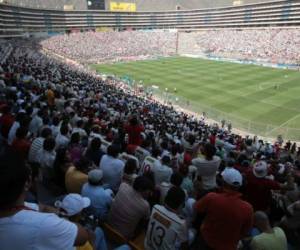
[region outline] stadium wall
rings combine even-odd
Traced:
[[[300,23],[300,0],[292,1],[279,1],[239,6],[207,9],[171,11],[129,12],[93,11],[89,10],[73,11],[67,11],[18,7],[4,4],[0,4],[0,36],[4,37],[8,37],[41,32],[46,32],[51,33],[76,31],[110,29],[120,30],[129,29],[178,29],[187,31],[201,29],[232,28],[246,28],[276,26],[298,26]]]

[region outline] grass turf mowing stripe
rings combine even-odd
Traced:
[[[272,124],[272,126],[279,126],[299,113],[300,109],[300,101],[298,97],[300,93],[300,72],[294,71],[268,68],[252,65],[245,65],[218,61],[204,60],[195,58],[179,57],[171,57],[154,60],[140,61],[125,63],[118,63],[107,65],[93,65],[97,70],[103,73],[114,74],[120,76],[127,75],[136,80],[141,80],[147,85],[158,85],[163,91],[166,87],[172,92],[176,87],[177,91],[176,95],[180,98],[186,98],[194,102],[198,102],[197,109],[207,105],[220,111],[230,113],[240,119],[247,119],[253,122]],[[295,127],[299,127],[300,123],[299,119],[294,119],[290,124]],[[276,84],[279,88],[275,89]]]

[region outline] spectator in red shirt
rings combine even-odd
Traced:
[[[242,175],[236,170],[232,168],[223,171],[222,175],[224,183],[224,190],[220,193],[210,193],[195,203],[194,207],[197,212],[206,216],[201,226],[201,237],[203,242],[198,242],[198,249],[206,249],[200,247],[204,246],[216,250],[236,250],[239,240],[246,236],[252,227],[253,221],[253,210],[251,205],[241,199],[241,195],[238,191],[243,181]]]
[[[21,127],[17,129],[16,133],[16,137],[13,142],[11,146],[13,150],[19,154],[23,159],[26,159],[28,155],[30,148],[31,144],[29,140],[25,138],[28,132],[28,129],[24,127]]]
[[[140,146],[142,142],[142,139],[141,134],[144,130],[144,126],[141,124],[139,124],[139,122],[136,116],[134,116],[129,120],[129,124],[125,126],[125,130],[128,134],[128,144],[136,145]]]
[[[271,204],[271,197],[272,199],[271,192],[272,190],[289,189],[293,187],[293,180],[289,178],[288,184],[280,184],[279,182],[266,178],[268,174],[268,169],[266,161],[258,161],[253,168],[253,170],[248,172],[246,176],[246,184],[244,192],[245,199],[252,205],[255,211],[261,210],[262,211],[269,211]]]
[[[216,133],[214,132],[210,135],[209,140],[212,145],[215,145],[216,141]]]
[[[11,127],[15,120],[14,116],[12,115],[10,111],[11,111],[10,107],[8,105],[4,105],[1,111],[2,111],[2,117],[1,115],[0,119],[1,135],[5,138],[7,139],[9,131]]]

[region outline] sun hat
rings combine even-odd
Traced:
[[[223,178],[224,181],[228,184],[232,186],[238,187],[242,185],[243,181],[243,178],[239,171],[233,168],[226,168],[221,174]]]
[[[79,213],[85,208],[89,207],[91,203],[90,199],[86,197],[82,197],[82,196],[78,194],[73,193],[71,194],[66,195],[62,201],[57,201],[55,202],[55,206],[64,210],[66,216],[71,216],[75,215]]]
[[[259,161],[254,165],[253,170],[253,174],[258,178],[262,178],[266,177],[268,173],[268,169],[267,164],[265,161]]]

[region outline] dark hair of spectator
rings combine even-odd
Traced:
[[[55,144],[55,139],[53,138],[46,138],[44,141],[43,145],[43,149],[50,152],[50,151],[54,150],[56,143]]]
[[[52,132],[52,130],[50,128],[46,127],[47,128],[43,128],[41,132],[41,137],[46,138],[50,136],[51,136]]]
[[[119,147],[116,145],[110,145],[107,149],[107,154],[112,157],[116,158],[118,156],[119,152]]]
[[[8,209],[14,206],[15,203],[22,193],[23,193],[25,184],[29,179],[30,173],[29,169],[25,165],[23,161],[15,154],[10,151],[0,157],[0,210]]]
[[[171,161],[170,157],[166,155],[164,155],[161,160],[162,164],[167,165],[169,165]]]
[[[215,146],[210,143],[206,143],[204,147],[204,153],[206,157],[206,160],[212,160],[214,155],[215,155],[216,151]]]
[[[56,115],[54,118],[53,116],[52,123],[54,126],[58,126],[60,121],[58,117]]]
[[[185,194],[183,190],[181,188],[177,187],[173,186],[175,187],[171,187],[168,192],[165,199],[165,204],[169,207],[175,210],[176,210],[181,206],[184,204],[185,198]]]
[[[148,178],[144,176],[140,176],[136,178],[133,184],[133,188],[138,192],[143,192],[153,190],[154,186],[152,181]]]
[[[19,127],[16,132],[16,138],[21,139],[25,138],[28,132],[28,129],[24,127]]]
[[[124,169],[124,173],[129,174],[134,174],[137,168],[137,164],[135,160],[133,159],[128,159],[126,162]]]
[[[79,127],[82,127],[84,123],[83,120],[78,120],[76,124],[78,128]]]
[[[70,144],[78,144],[80,141],[80,135],[77,131],[76,133],[74,133],[71,135]]]
[[[90,150],[95,151],[99,150],[99,149],[101,146],[101,139],[96,137],[97,138],[93,138],[90,145]]]
[[[57,165],[62,165],[70,161],[69,160],[66,156],[67,150],[67,148],[65,147],[59,147],[56,152],[56,156],[54,164],[54,166]]]
[[[171,176],[170,181],[170,183],[174,185],[175,186],[180,187],[180,184],[181,186],[183,180],[183,176],[178,172],[174,172]]]
[[[164,140],[161,144],[161,148],[164,149],[168,149],[168,142]]]
[[[130,122],[129,120],[130,125],[135,126],[138,124],[138,120],[136,116],[133,116],[130,120]]]
[[[60,133],[63,135],[67,135],[69,130],[68,126],[66,125],[62,125],[60,129]]]
[[[160,149],[158,147],[154,147],[152,151],[152,155],[154,158],[158,157],[161,153]]]
[[[92,162],[87,158],[83,156],[84,157],[82,157],[74,164],[77,170],[84,172],[92,165]]]

